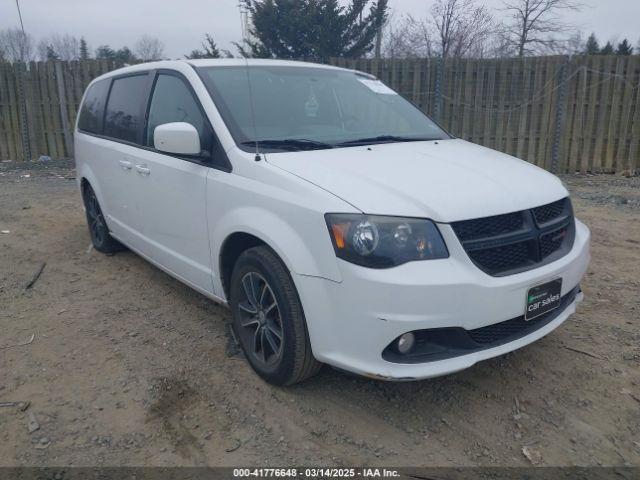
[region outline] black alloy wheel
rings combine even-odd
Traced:
[[[264,380],[275,385],[290,385],[306,379],[318,372],[321,366],[313,356],[302,305],[290,273],[280,258],[268,246],[257,246],[249,249],[242,253],[235,263],[231,277],[229,301],[233,316],[233,330],[250,365]]]
[[[123,246],[111,236],[110,232],[96,195],[91,185],[87,184],[83,190],[83,198],[90,235],[92,243],[95,249],[103,253],[114,253],[123,249]]]

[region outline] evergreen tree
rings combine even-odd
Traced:
[[[252,25],[250,31],[252,38],[243,45],[236,44],[242,56],[271,58],[308,59],[326,60],[332,57],[342,57],[359,58],[372,51],[379,30],[387,18],[388,0],[350,0],[346,6],[341,5],[338,0],[241,0],[242,5],[249,11]],[[364,10],[369,6],[368,12]]]
[[[585,54],[588,55],[596,55],[600,54],[600,49],[599,44],[595,35],[595,33],[591,33],[586,42],[585,49]]]
[[[193,49],[189,54],[185,54],[184,57],[187,59],[197,59],[206,58],[203,56],[204,54],[201,50],[195,49]]]
[[[52,45],[48,45],[46,48],[46,57],[47,61],[49,61],[58,60],[59,58],[58,54],[55,51]]]
[[[115,60],[122,63],[131,64],[137,62],[137,58],[131,50],[126,46],[125,46],[115,52],[114,55]]]
[[[116,55],[116,52],[108,45],[101,45],[96,49],[95,56],[96,59],[104,59],[111,60],[115,59]]]
[[[221,58],[221,53],[212,37],[208,34],[205,34],[205,40],[202,44],[203,48],[202,50],[195,49],[191,51],[191,53],[184,56],[188,59],[210,59]]]
[[[633,53],[633,49],[629,43],[626,38],[623,41],[618,44],[616,51],[616,55],[630,55]]]
[[[83,36],[82,38],[81,36],[80,43],[80,60],[88,60],[90,57],[87,43]]]
[[[605,46],[601,49],[600,54],[603,55],[610,55],[614,54],[614,48],[611,42],[609,41],[608,41]]]

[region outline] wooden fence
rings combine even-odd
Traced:
[[[0,159],[24,160],[37,159],[41,154],[57,158],[71,157],[73,153],[72,134],[78,109],[84,90],[92,79],[117,67],[114,62],[93,60],[89,61],[13,63],[0,63]]]
[[[508,153],[555,172],[636,172],[640,167],[640,56],[585,56],[565,57],[559,56],[504,59],[466,59],[366,60],[352,61],[338,60],[336,64],[372,73],[420,107],[454,135],[479,144]]]
[[[554,172],[637,172],[640,168],[640,56],[559,56],[504,59],[409,59],[358,60],[336,59],[330,63],[371,73],[415,103],[453,134],[464,139],[517,156]],[[55,158],[72,156],[72,131],[82,92],[91,79],[116,67],[113,62],[91,60],[80,62],[56,62],[21,64],[0,63],[0,159],[29,160],[45,154]]]

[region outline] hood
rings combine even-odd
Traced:
[[[557,177],[531,164],[502,153],[458,139],[439,141],[396,143],[328,150],[266,154],[267,161],[334,194],[365,213],[374,214],[429,218],[439,222],[449,222],[495,215],[536,207],[568,196],[568,192]]]

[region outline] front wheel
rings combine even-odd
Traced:
[[[281,261],[270,248],[262,246],[249,249],[240,256],[233,270],[230,288],[230,305],[232,310],[234,331],[251,366],[264,380],[275,385],[290,385],[306,379],[317,373],[321,365],[313,356],[301,302],[289,273]]]

